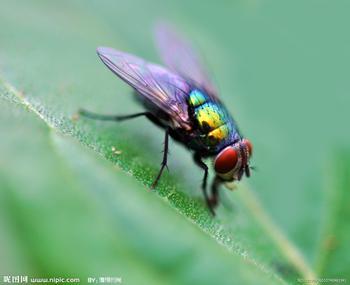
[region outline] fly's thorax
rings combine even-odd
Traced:
[[[189,103],[191,107],[195,108],[202,105],[203,104],[208,100],[208,97],[203,93],[197,89],[195,89],[191,91],[189,95]]]
[[[242,139],[232,145],[228,146],[220,151],[214,160],[214,168],[217,175],[225,181],[240,180],[244,172],[248,176],[250,175],[249,166],[249,160],[252,154],[252,145],[248,139]]]

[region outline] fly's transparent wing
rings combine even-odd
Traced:
[[[106,47],[98,47],[97,53],[105,65],[114,73],[124,81],[134,88],[148,103],[168,114],[174,127],[180,127],[186,129],[190,129],[190,125],[187,104],[187,96],[191,86],[181,77],[158,65],[150,63],[133,55],[129,54]]]
[[[156,44],[163,61],[168,67],[176,72],[183,77],[193,81],[208,93],[213,98],[217,99],[217,91],[215,87],[212,83],[204,66],[200,58],[186,39],[182,37],[169,25],[165,23],[160,23],[156,26],[155,33],[155,38]]]

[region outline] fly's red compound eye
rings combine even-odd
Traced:
[[[214,165],[215,171],[218,173],[227,173],[235,168],[236,165],[238,160],[238,155],[236,149],[235,149],[231,147],[227,147],[219,153],[215,160]]]

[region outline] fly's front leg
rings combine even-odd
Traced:
[[[215,176],[215,177],[212,184],[211,189],[211,196],[209,199],[209,203],[211,208],[213,209],[217,206],[219,199],[219,188],[222,183],[223,183],[222,179],[217,176]]]
[[[204,170],[204,174],[202,182],[202,186],[201,186],[204,197],[207,205],[210,211],[214,216],[215,214],[212,207],[210,205],[210,200],[207,193],[207,186],[208,170],[208,166],[202,161],[202,157],[199,153],[195,153],[193,158],[194,158],[195,163],[201,168]]]
[[[145,116],[149,118],[151,115],[151,113],[147,112],[142,112],[133,114],[125,115],[105,115],[99,114],[82,109],[81,108],[78,112],[79,115],[92,119],[96,120],[109,121],[122,121],[131,119],[143,116]]]
[[[156,186],[158,182],[161,177],[162,174],[165,167],[167,167],[168,150],[169,138],[169,131],[168,127],[165,131],[164,145],[163,154],[163,159],[161,163],[161,167],[157,176],[154,182],[153,183],[152,182],[151,189],[154,189]]]

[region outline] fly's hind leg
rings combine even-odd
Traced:
[[[127,120],[143,116],[146,116],[148,119],[157,124],[157,120],[152,113],[148,112],[142,112],[133,114],[125,115],[105,115],[99,114],[82,109],[81,108],[78,112],[79,115],[92,119],[106,121],[118,121],[118,122]],[[162,159],[161,167],[156,178],[152,184],[150,188],[153,189],[155,188],[162,174],[165,167],[167,167],[168,148],[169,140],[169,129],[167,128],[165,132],[164,146],[163,153],[163,161]]]
[[[93,112],[88,111],[83,109],[80,109],[78,112],[79,115],[92,119],[96,120],[109,121],[118,121],[118,122],[135,118],[143,116],[145,116],[149,118],[151,115],[151,113],[147,112],[141,112],[133,114],[125,115],[107,115],[97,114]]]
[[[153,189],[155,188],[158,182],[161,177],[162,174],[165,167],[167,167],[168,150],[169,138],[169,130],[170,129],[166,128],[165,133],[164,143],[163,154],[163,158],[161,163],[161,167],[156,178],[152,184],[150,188]]]

